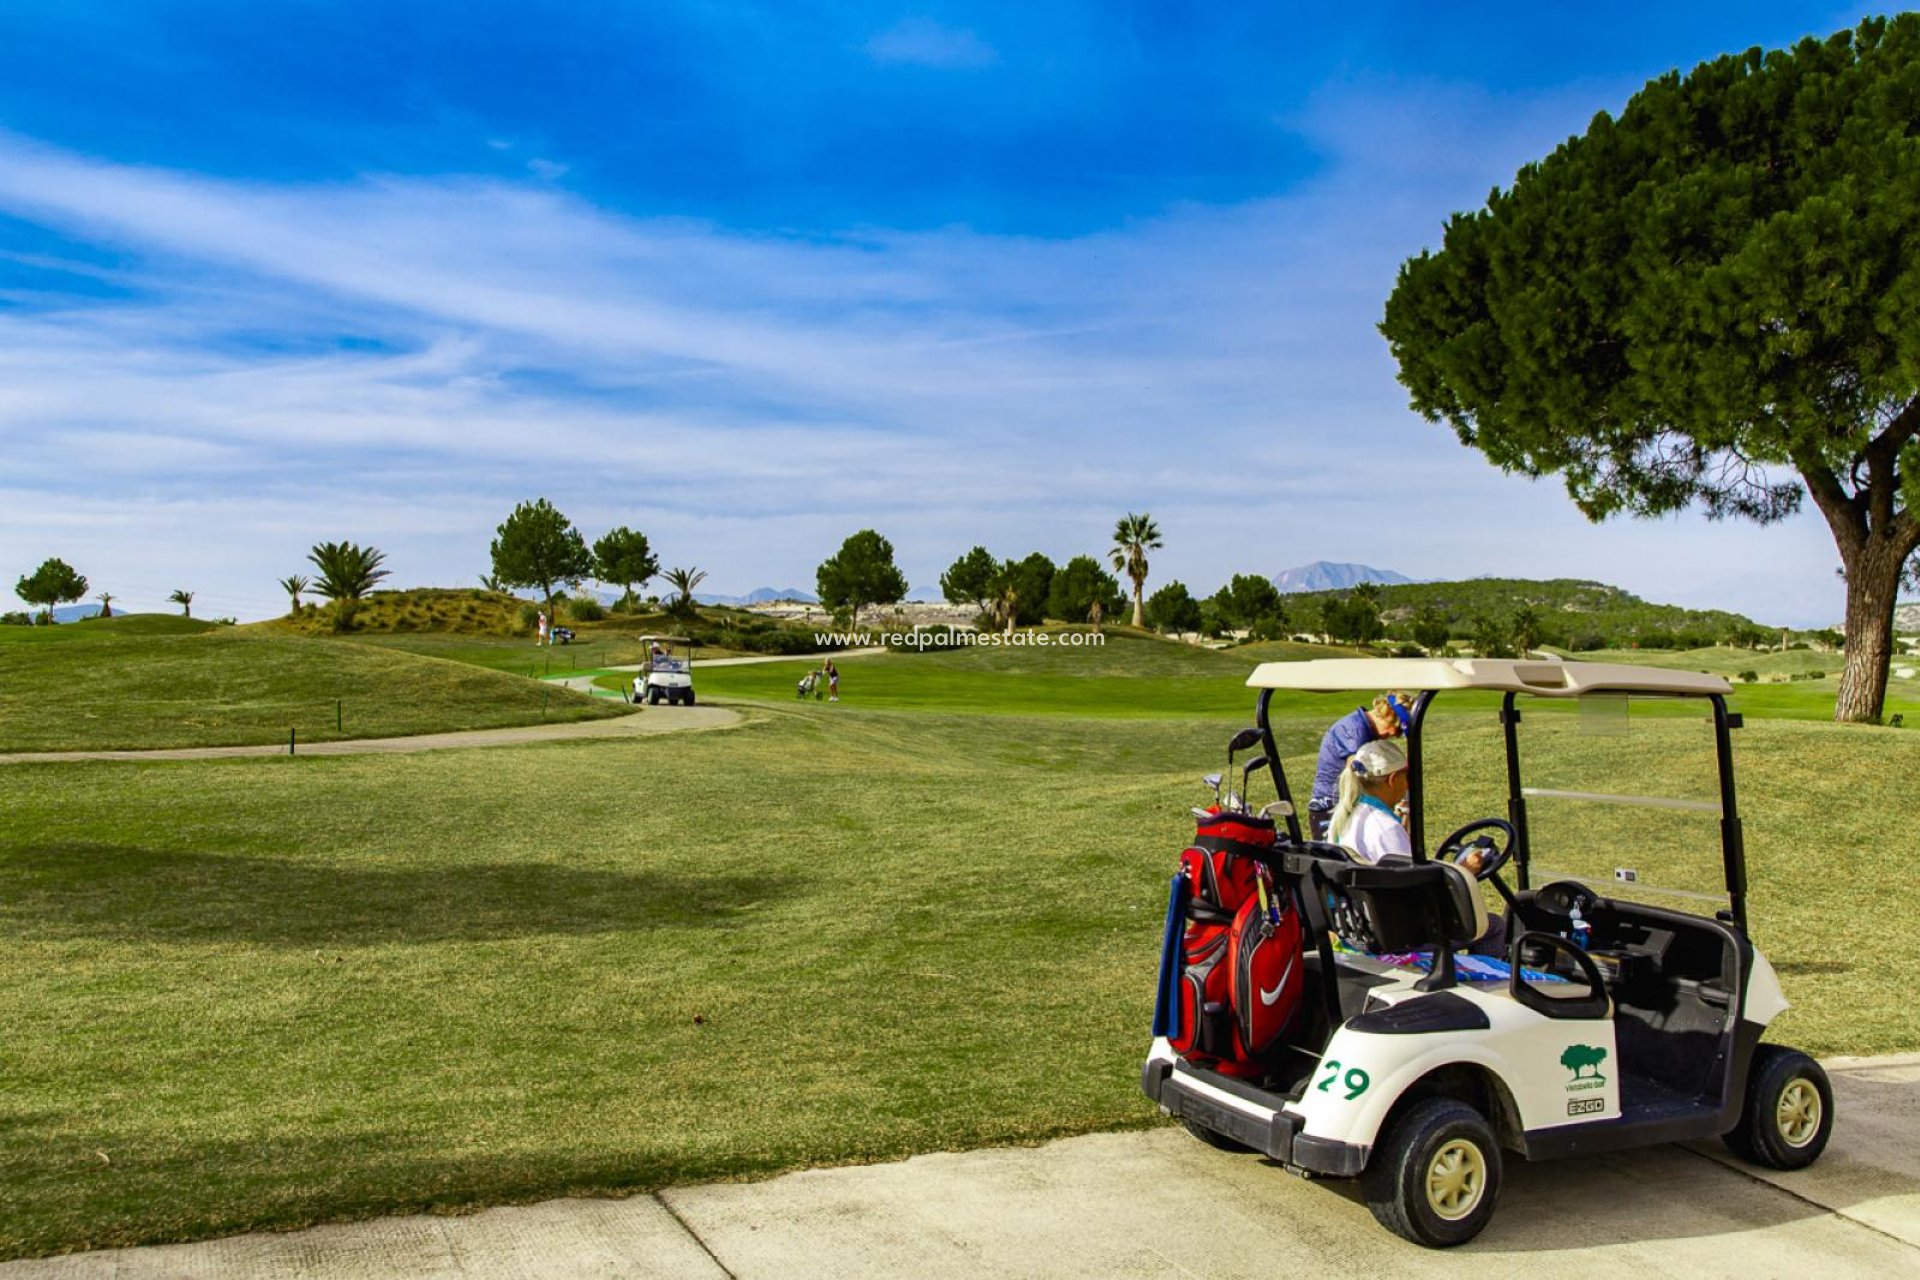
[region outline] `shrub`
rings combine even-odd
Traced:
[[[1747,684],[1753,684],[1758,683],[1759,679],[1758,672],[1751,670],[1744,670],[1739,672],[1737,678],[1740,683]]]
[[[333,603],[330,610],[332,630],[336,632],[348,632],[356,628],[360,602],[352,598],[340,598]]]
[[[0,612],[0,625],[32,626],[32,620],[28,613],[21,611]]]
[[[607,610],[598,599],[588,596],[583,596],[569,602],[566,607],[567,616],[577,622],[599,622],[607,616]]]
[[[539,606],[531,602],[524,602],[520,607],[518,614],[519,631],[523,634],[531,633],[536,629],[539,615],[541,611]]]
[[[1393,656],[1403,658],[1417,658],[1426,656],[1426,650],[1417,644],[1409,643],[1401,643],[1393,648]]]

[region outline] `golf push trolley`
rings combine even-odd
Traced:
[[[1152,1044],[1140,1078],[1146,1095],[1203,1141],[1228,1150],[1256,1150],[1303,1176],[1358,1177],[1375,1218],[1402,1237],[1433,1248],[1472,1240],[1491,1220],[1508,1156],[1536,1160],[1714,1137],[1756,1164],[1793,1169],[1813,1162],[1829,1140],[1835,1108],[1826,1075],[1808,1055],[1760,1040],[1767,1025],[1787,1007],[1773,968],[1748,938],[1744,850],[1735,792],[1727,682],[1717,677],[1620,665],[1498,660],[1334,660],[1262,664],[1247,682],[1259,691],[1256,726],[1235,736],[1211,806],[1194,811],[1199,830],[1172,883]],[[1415,691],[1407,735],[1411,858],[1367,864],[1343,846],[1305,839],[1269,715],[1275,690],[1332,693],[1385,687]],[[1433,705],[1442,696],[1494,714],[1505,768],[1480,794],[1504,792],[1505,816],[1473,819],[1429,850],[1425,830],[1432,763],[1423,752]],[[1576,760],[1591,754],[1591,734],[1625,733],[1630,706],[1664,755],[1636,746],[1627,773],[1649,786],[1691,767],[1702,779],[1691,798],[1523,785],[1523,767],[1557,742]],[[1656,889],[1631,866],[1603,873],[1598,861],[1660,862],[1664,846],[1637,816],[1620,826],[1623,811],[1690,821],[1712,850],[1694,865],[1710,883],[1679,891]],[[1502,955],[1455,954],[1490,935],[1482,881],[1497,893],[1509,939]],[[1579,815],[1557,846],[1539,831],[1541,807]],[[1264,768],[1278,798],[1255,811],[1246,790]],[[1587,862],[1579,873],[1541,872],[1538,854]],[[1665,895],[1712,906],[1706,915],[1638,900]],[[1233,753],[1260,749],[1234,790]],[[1478,878],[1456,864],[1469,849],[1480,852]],[[1523,714],[1536,732],[1522,760]],[[1445,718],[1471,730],[1471,714]]]

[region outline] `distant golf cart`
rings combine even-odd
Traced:
[[[633,702],[657,705],[664,701],[671,705],[695,705],[692,671],[693,642],[684,636],[641,636],[647,656],[633,682]],[[684,647],[678,654],[674,649],[675,644]]]
[[[1235,749],[1261,748],[1278,797],[1259,811],[1231,789],[1197,815],[1202,829],[1173,884],[1153,1041],[1140,1081],[1146,1095],[1203,1141],[1228,1150],[1257,1150],[1302,1176],[1358,1177],[1375,1218],[1406,1239],[1434,1248],[1472,1240],[1493,1216],[1507,1152],[1531,1161],[1716,1137],[1752,1163],[1791,1170],[1814,1162],[1829,1140],[1834,1096],[1817,1062],[1760,1036],[1787,1005],[1772,967],[1747,936],[1745,853],[1736,802],[1727,683],[1716,676],[1613,665],[1518,660],[1313,660],[1260,665],[1247,682],[1259,691],[1255,728],[1236,735]],[[1268,714],[1275,690],[1416,690],[1407,736],[1411,859],[1368,864],[1340,845],[1306,840]],[[1505,816],[1472,820],[1429,849],[1425,826],[1437,766],[1427,714],[1441,693],[1463,706],[1445,725],[1491,762],[1493,728],[1504,745],[1504,766],[1444,772],[1462,808],[1504,797]],[[1487,855],[1480,873],[1504,902],[1510,940],[1502,955],[1455,954],[1489,933],[1481,884],[1455,863],[1470,848]],[[1568,773],[1616,752],[1608,789],[1579,789]],[[1653,888],[1640,870],[1672,866],[1690,888]],[[1645,895],[1676,897],[1694,910],[1645,904]],[[1264,1006],[1291,1010],[1260,1032]],[[1683,851],[1689,826],[1702,850],[1690,863]],[[1230,917],[1227,886],[1238,883],[1243,901]],[[1576,870],[1536,871],[1541,856]],[[1523,784],[1523,764],[1548,784]],[[1283,958],[1258,951],[1278,938]],[[1211,987],[1212,966],[1233,975]]]

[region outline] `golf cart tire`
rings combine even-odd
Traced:
[[[1443,1248],[1463,1244],[1480,1234],[1494,1213],[1502,1175],[1502,1155],[1497,1137],[1486,1118],[1471,1105],[1437,1096],[1419,1101],[1395,1118],[1374,1149],[1361,1179],[1365,1199],[1376,1220],[1399,1236],[1424,1247]],[[1429,1183],[1445,1182],[1442,1159],[1458,1170],[1464,1158],[1472,1195],[1458,1206],[1458,1216],[1446,1215]]]
[[[661,695],[662,691],[657,687],[649,687],[647,694],[647,700],[649,705],[658,706],[661,700]]]
[[[1728,1148],[1743,1159],[1765,1167],[1788,1170],[1806,1167],[1818,1158],[1830,1138],[1834,1115],[1832,1088],[1824,1070],[1809,1055],[1783,1046],[1764,1044],[1757,1047],[1749,1070],[1745,1100],[1739,1124],[1721,1139]],[[1809,1103],[1817,1105],[1817,1115],[1807,1116]]]
[[[1251,1147],[1189,1118],[1183,1118],[1182,1123],[1187,1132],[1202,1143],[1219,1150],[1232,1153],[1244,1153],[1252,1151]]]

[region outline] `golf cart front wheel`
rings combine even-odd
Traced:
[[[1831,1086],[1823,1069],[1808,1055],[1780,1045],[1759,1045],[1749,1069],[1744,1108],[1738,1126],[1723,1137],[1723,1142],[1736,1154],[1753,1163],[1777,1169],[1797,1169],[1811,1164],[1823,1151],[1831,1135],[1834,1110]]]
[[[1470,1105],[1444,1098],[1431,1098],[1417,1104],[1395,1119],[1374,1150],[1363,1177],[1363,1190],[1370,1210],[1381,1224],[1402,1237],[1425,1247],[1438,1248],[1462,1244],[1477,1236],[1493,1216],[1502,1174],[1501,1152],[1495,1134],[1485,1118]]]

